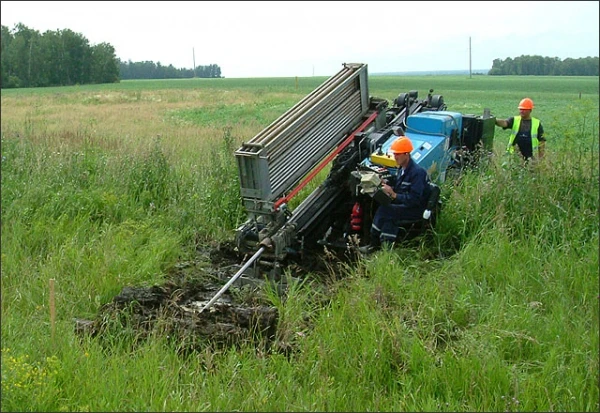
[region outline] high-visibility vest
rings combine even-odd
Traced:
[[[519,130],[520,125],[521,121],[521,116],[515,116],[513,124],[509,138],[507,150],[510,154],[514,152],[514,147],[513,143]],[[538,132],[539,127],[540,123],[540,120],[532,117],[531,129],[532,149],[534,153],[539,147]]]

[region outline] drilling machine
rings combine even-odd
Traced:
[[[369,96],[367,65],[362,63],[344,63],[343,68],[235,151],[239,174],[241,196],[248,215],[247,221],[236,229],[236,249],[241,256],[252,256],[230,282],[242,274],[278,280],[287,262],[304,259],[306,252],[333,248],[344,249],[367,244],[372,217],[378,205],[385,200],[378,188],[381,182],[395,172],[394,157],[387,151],[398,134],[405,134],[413,143],[412,159],[430,172],[434,194],[422,223],[434,223],[439,209],[439,185],[444,182],[447,169],[461,167],[470,154],[480,149],[491,150],[494,133],[494,118],[485,109],[483,116],[467,115],[448,111],[442,95],[434,95],[432,88],[425,99],[419,99],[417,90],[400,93],[391,106],[387,100]],[[326,178],[293,209],[289,202],[325,168],[329,168]]]

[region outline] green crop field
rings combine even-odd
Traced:
[[[2,172],[1,295],[2,306],[1,411],[598,411],[599,209],[599,79],[595,77],[499,77],[467,76],[370,76],[369,94],[392,101],[398,94],[417,89],[421,98],[431,89],[443,96],[450,111],[479,115],[486,109],[501,119],[518,114],[517,103],[526,96],[535,100],[534,116],[541,118],[547,136],[546,157],[528,169],[511,161],[504,152],[509,134],[497,127],[491,161],[442,185],[443,210],[432,238],[370,257],[348,267],[344,276],[331,281],[329,302],[323,306],[309,283],[296,285],[285,299],[270,297],[279,314],[278,338],[296,349],[291,355],[257,350],[253,345],[182,353],[173,341],[159,334],[139,343],[125,333],[99,339],[76,334],[75,318],[91,319],[127,285],[161,285],[169,271],[182,262],[196,259],[198,248],[233,239],[236,227],[247,219],[239,194],[238,172],[233,152],[327,79],[323,77],[291,78],[156,80],[55,88],[1,90]]]

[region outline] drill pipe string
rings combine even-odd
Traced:
[[[201,313],[212,305],[243,273],[247,269],[264,251],[266,247],[262,245],[259,250],[253,255],[235,275],[224,285],[206,305],[201,309],[199,313]]]

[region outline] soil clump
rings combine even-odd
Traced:
[[[145,286],[125,286],[113,300],[101,307],[95,320],[75,319],[75,328],[78,333],[98,336],[104,340],[113,340],[119,337],[126,337],[137,342],[157,334],[174,341],[179,349],[185,352],[204,349],[208,346],[215,349],[241,345],[250,343],[265,350],[288,353],[292,350],[289,343],[281,338],[277,331],[279,316],[277,308],[273,306],[264,292],[265,280],[253,279],[242,276],[207,309],[200,311],[238,271],[244,264],[230,243],[222,243],[215,247],[198,250],[197,260],[179,263],[172,268],[161,285]],[[286,269],[287,278],[272,284],[278,294],[285,294],[287,282],[301,281],[309,274],[323,283],[339,276],[339,257],[324,258],[315,256],[301,260],[307,264],[290,263]]]

